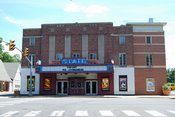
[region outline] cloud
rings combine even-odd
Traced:
[[[71,4],[66,5],[64,9],[65,12],[80,12],[82,8],[81,9],[80,5],[73,3],[69,3]]]
[[[85,6],[75,3],[71,3],[69,4],[64,7],[64,11],[70,13],[81,13],[85,14],[86,17],[92,17],[106,13],[109,9],[108,8],[108,7],[101,5],[93,5]]]
[[[33,28],[37,28],[41,26],[41,24],[44,24],[52,22],[52,23],[56,22],[55,23],[59,22],[57,20],[57,18],[51,17],[46,17],[48,18],[42,17],[34,19],[21,19],[15,18],[11,16],[5,16],[4,18],[6,22],[8,22],[16,26],[23,28],[28,28],[32,27]]]

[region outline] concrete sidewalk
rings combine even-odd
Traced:
[[[33,95],[32,97],[44,97],[42,98],[47,97],[45,98],[52,97],[60,97],[65,98],[63,97],[67,98],[70,97],[68,98],[72,97],[81,98],[87,98],[85,97],[92,98],[171,98],[175,99],[175,91],[171,92],[170,96],[158,95],[106,95],[102,96],[104,95],[89,96],[83,95],[79,96],[75,95],[71,96],[73,95],[64,96],[52,95]],[[0,92],[0,97],[5,97],[3,96],[10,97],[15,97],[14,94],[14,92]],[[25,95],[21,95],[23,96],[16,96],[19,97],[29,97],[31,96]]]

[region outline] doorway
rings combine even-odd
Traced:
[[[68,81],[58,81],[57,84],[57,94],[60,95],[68,95]]]
[[[86,88],[86,92],[85,90],[86,94],[87,95],[97,95],[97,91],[98,93],[97,88],[98,90],[97,81],[95,80],[90,80],[92,81],[87,81],[85,82]]]

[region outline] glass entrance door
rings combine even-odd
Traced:
[[[97,87],[98,89],[97,85],[97,81],[86,81],[85,85],[86,83],[86,95],[97,95]]]
[[[60,95],[68,95],[68,81],[61,81],[57,82],[57,94]]]

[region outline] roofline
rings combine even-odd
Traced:
[[[139,22],[130,22],[126,23],[126,25],[133,26],[164,26],[168,23],[164,22],[159,22],[153,23]]]
[[[80,22],[76,22],[74,23],[52,23],[48,24],[50,23],[46,24],[40,24],[43,25],[61,25],[59,24],[63,25],[67,25],[78,24],[113,24],[113,22],[88,22],[84,23],[82,22],[78,23]]]

